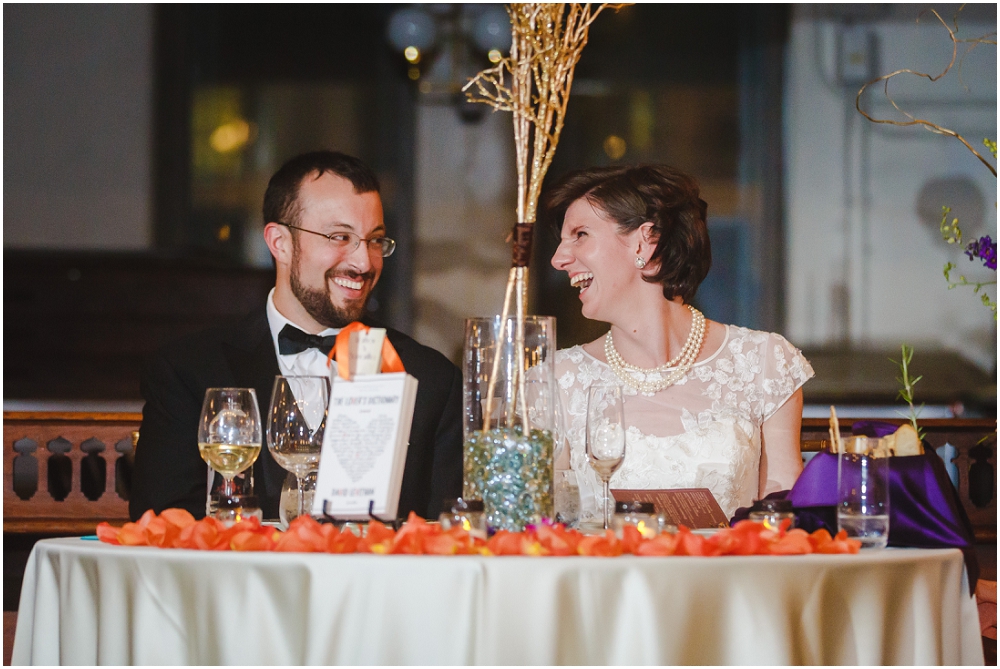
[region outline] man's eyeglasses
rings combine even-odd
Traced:
[[[327,234],[277,221],[276,222],[289,228],[321,236],[325,238],[337,248],[351,252],[357,249],[363,240],[366,245],[369,253],[377,253],[382,257],[389,257],[394,252],[396,243],[393,239],[386,237],[376,237],[365,239],[350,231],[340,231]]]

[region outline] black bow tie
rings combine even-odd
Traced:
[[[290,324],[286,324],[278,334],[278,347],[280,355],[298,354],[311,348],[315,348],[326,354],[333,348],[336,340],[336,335],[322,336],[308,334]]]

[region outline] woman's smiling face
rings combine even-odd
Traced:
[[[624,235],[618,234],[618,225],[584,197],[572,203],[565,213],[560,243],[550,262],[557,270],[566,271],[573,286],[579,287],[583,315],[590,319],[612,323],[612,316],[622,308],[627,289],[637,281],[643,281],[634,263],[635,252],[638,247],[638,231]]]

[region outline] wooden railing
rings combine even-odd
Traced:
[[[100,521],[119,524],[128,520],[128,498],[131,486],[131,465],[141,419],[139,413],[30,413],[4,412],[4,533],[91,533]],[[955,447],[959,497],[975,529],[977,540],[982,543],[996,542],[996,420],[942,419],[920,421],[928,442],[935,449],[949,443]],[[827,438],[828,421],[822,419],[803,419],[802,444],[804,452],[819,450]],[[849,431],[854,420],[841,419],[842,430]]]
[[[132,461],[142,415],[137,413],[64,413],[4,412],[4,469],[3,512],[5,533],[88,534],[102,521],[120,524],[128,520],[128,498],[131,487]]]

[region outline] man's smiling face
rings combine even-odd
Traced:
[[[293,249],[289,280],[292,293],[309,315],[324,327],[341,327],[362,317],[368,297],[379,279],[383,266],[383,258],[376,248],[373,252],[364,241],[355,248],[340,248],[328,239],[299,230],[292,230]],[[294,225],[307,230],[324,234],[351,233],[362,239],[371,239],[385,234],[381,201],[377,192],[356,193],[350,180],[327,172],[320,176],[308,175],[301,184],[296,202],[298,211]]]

